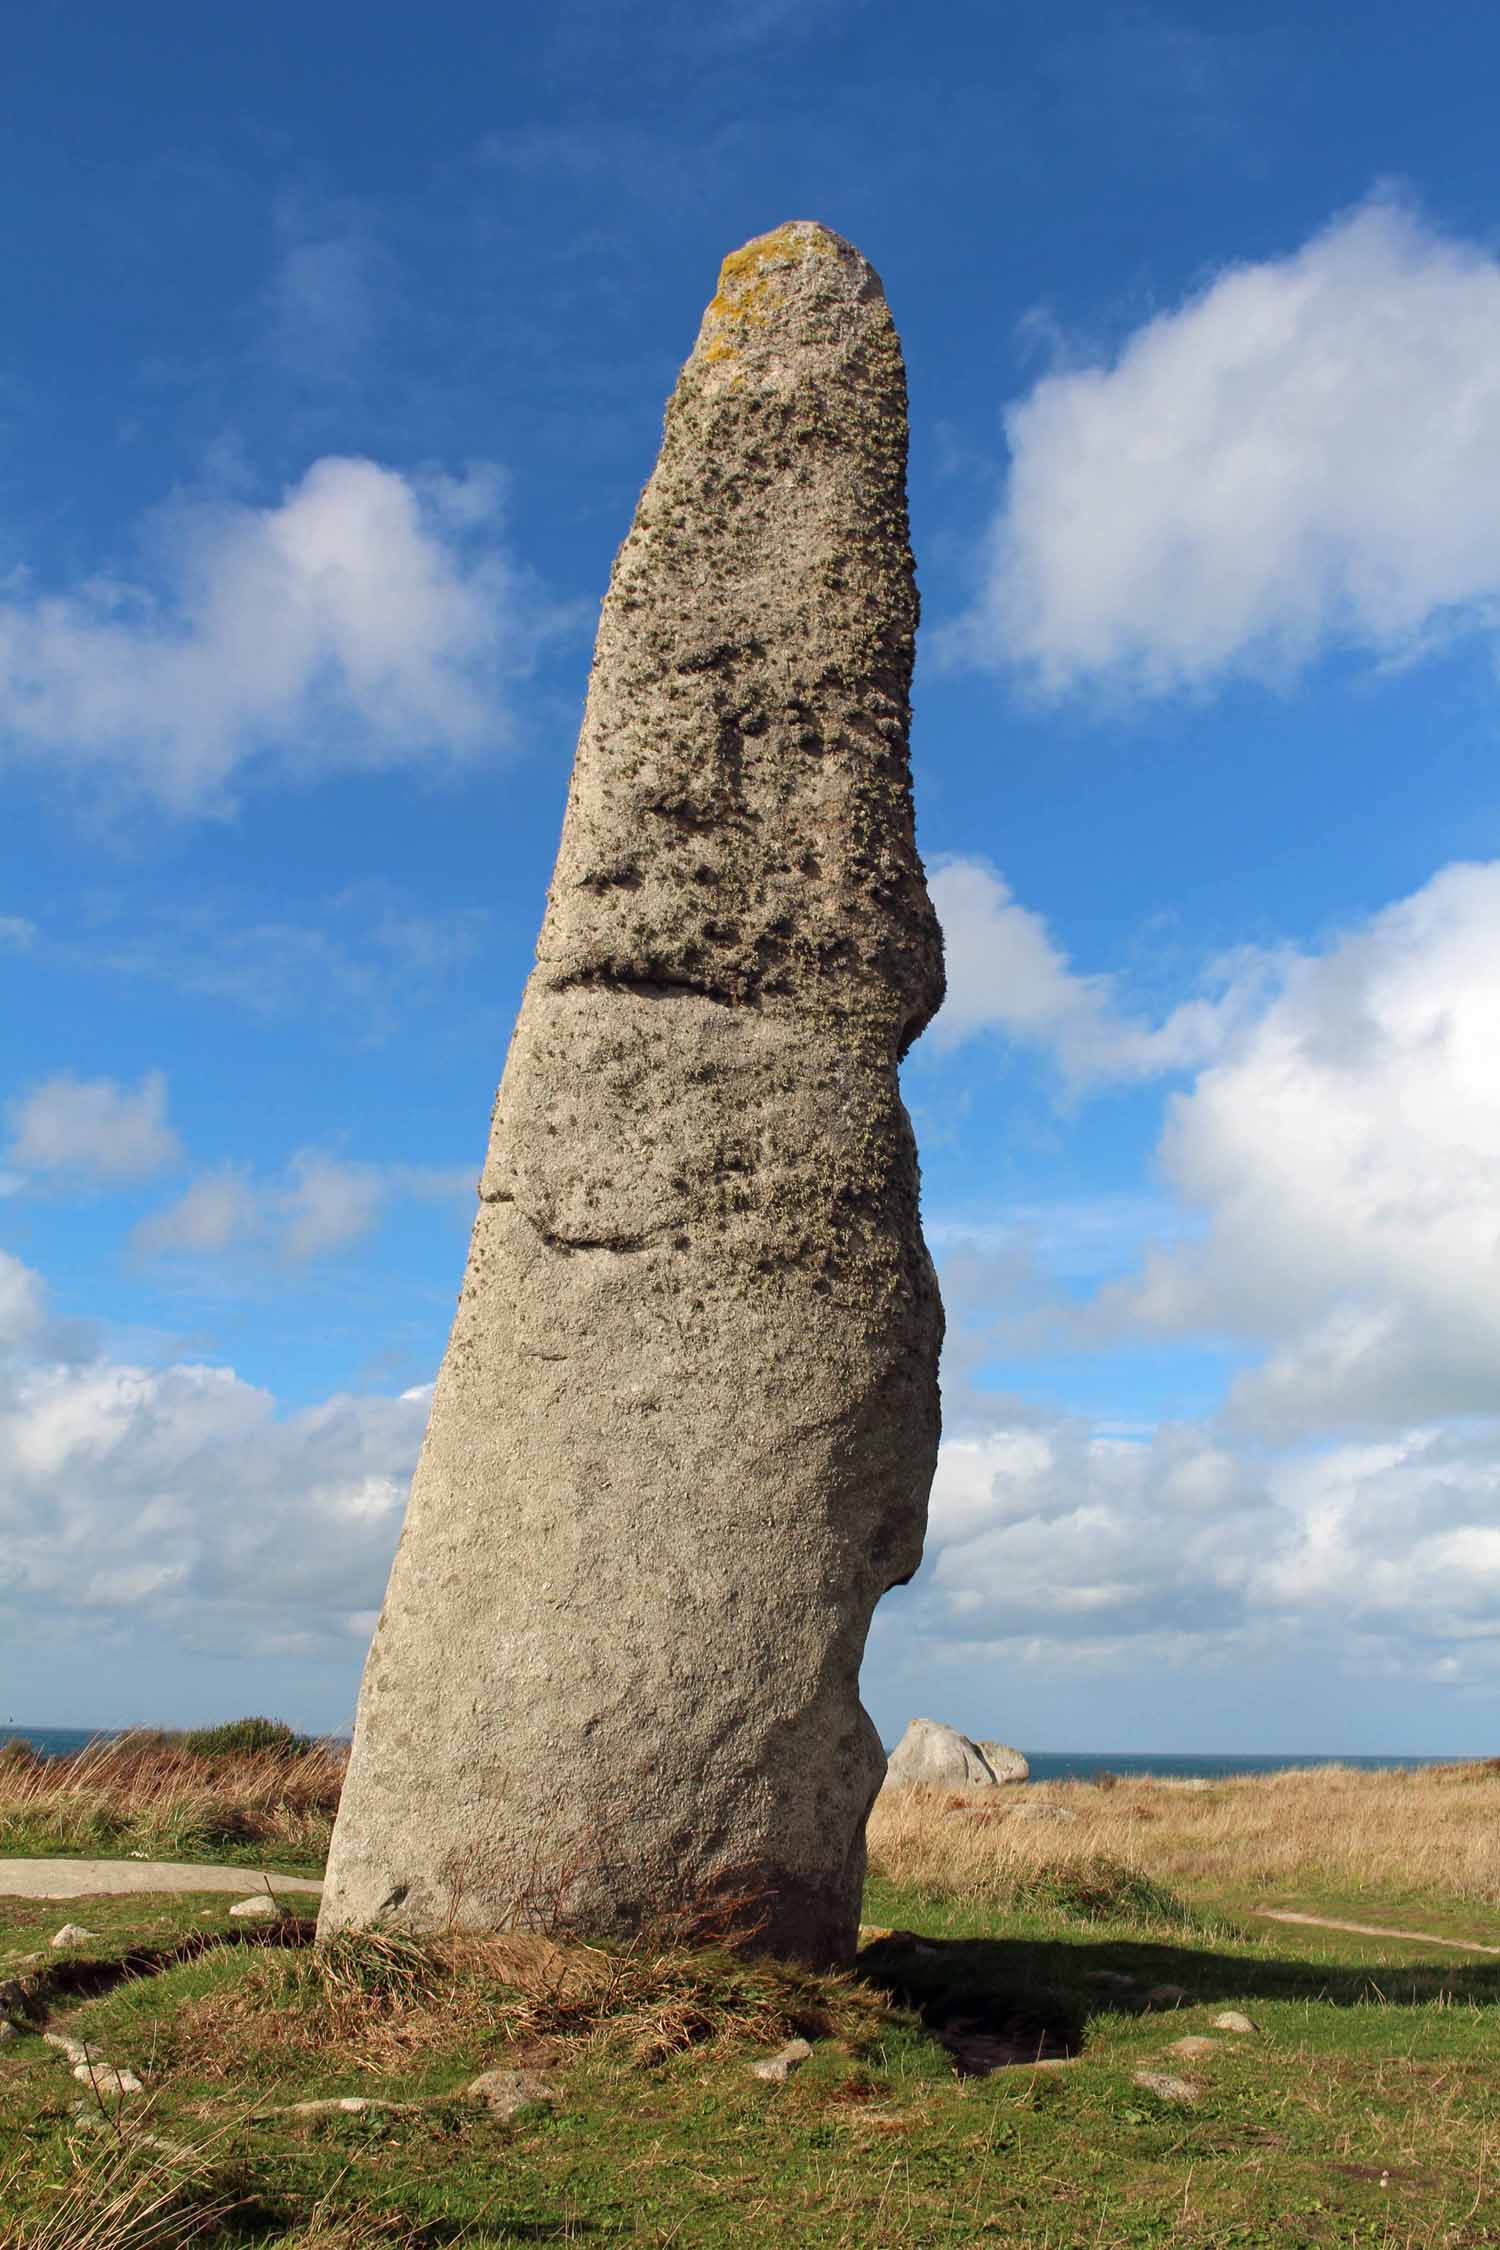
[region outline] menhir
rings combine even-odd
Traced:
[[[938,1436],[939,1294],[919,1226],[917,1162],[896,1066],[942,998],[941,942],[915,846],[907,749],[916,603],[905,498],[906,406],[901,351],[878,277],[849,243],[798,221],[731,255],[667,410],[661,454],[609,583],[548,911],[500,1087],[466,1276],[364,1685],[319,1932],[376,1921],[485,1927],[540,1918],[603,1935],[749,1916],[766,1947],[817,1962],[847,1958],[855,1944],[866,1816],[886,1763],[858,1694],[858,1668],[874,1604],[918,1566]]]

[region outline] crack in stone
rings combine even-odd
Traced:
[[[732,993],[690,977],[668,975],[644,976],[624,970],[586,969],[572,972],[558,979],[552,990],[589,989],[625,992],[656,1000],[701,999],[726,1008],[758,1005],[759,996],[756,992]]]

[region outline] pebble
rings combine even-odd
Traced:
[[[555,2085],[540,2072],[522,2069],[495,2069],[481,2075],[467,2087],[468,2097],[484,2104],[495,2117],[506,2121],[534,2104],[558,2102],[560,2097]]]
[[[67,1922],[51,1938],[50,1943],[53,1948],[59,1948],[91,1940],[98,1935],[82,1926]]]
[[[788,2042],[774,2054],[760,2059],[750,2065],[752,2075],[765,2082],[784,2084],[792,2071],[811,2057],[812,2049],[807,2040],[799,2037]]]
[[[1163,2102],[1180,2106],[1194,2106],[1198,2099],[1198,2088],[1193,2082],[1169,2074],[1147,2070],[1138,2070],[1133,2075],[1133,2083],[1154,2095]]]
[[[19,2035],[17,2027],[8,2019],[0,2018],[0,2044],[15,2040]]]
[[[44,2043],[56,2049],[64,2055],[69,2063],[74,2065],[103,2062],[102,2049],[91,2043],[77,2039],[68,2034],[54,2031],[46,2031],[41,2034]]]
[[[1219,2042],[1202,2035],[1189,2035],[1173,2043],[1168,2051],[1189,2060],[1200,2058],[1218,2050]]]
[[[261,1893],[230,1904],[228,1911],[232,1917],[248,1918],[270,1918],[279,1916],[282,1911],[277,1901],[269,1894]]]
[[[81,2062],[74,2067],[73,2072],[75,2079],[90,2086],[97,2095],[112,2095],[119,2098],[144,2091],[141,2080],[129,2068],[117,2067],[105,2063]]]
[[[1213,2020],[1215,2028],[1242,2035],[1254,2034],[1258,2027],[1249,2017],[1241,2012],[1231,2010],[1220,2013]]]

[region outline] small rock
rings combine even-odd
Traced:
[[[1122,1990],[1133,1989],[1138,1981],[1126,1973],[1105,1969],[1087,1973],[1085,1981],[1091,1984]]]
[[[1009,1814],[1010,1820],[1064,1823],[1075,1821],[1079,1817],[1076,1811],[1066,1807],[1042,1801],[1024,1799],[1013,1807]]]
[[[766,2082],[784,2084],[792,2071],[810,2058],[813,2050],[806,2039],[798,2037],[788,2042],[774,2054],[756,2061],[750,2067],[752,2075]]]
[[[1189,2035],[1173,2043],[1167,2051],[1188,2060],[1199,2059],[1217,2050],[1219,2042],[1202,2035]]]
[[[1154,2095],[1163,2102],[1180,2106],[1194,2106],[1198,2099],[1199,2089],[1193,2082],[1170,2074],[1147,2070],[1139,2070],[1133,2073],[1133,2083]]]
[[[360,2115],[375,2106],[389,2106],[381,2104],[374,2104],[366,2097],[336,2097],[306,2100],[289,2105],[279,2114],[308,2117],[338,2114]]]
[[[89,2131],[102,2131],[111,2123],[96,2098],[75,2101],[69,2105],[71,2117],[78,2128]]]
[[[269,1894],[261,1893],[230,1904],[228,1911],[232,1917],[266,1919],[279,1916],[282,1911],[277,1901]]]
[[[1244,2013],[1228,2009],[1213,2018],[1214,2028],[1242,2035],[1253,2034],[1257,2029],[1256,2024]]]
[[[492,2115],[504,2121],[537,2104],[556,2103],[561,2099],[555,2085],[540,2072],[523,2069],[494,2069],[475,2079],[466,2090],[469,2098],[483,2103]]]
[[[53,1948],[60,1948],[94,1939],[98,1935],[79,1925],[66,1923],[51,1938],[50,1943]]]
[[[1186,2002],[1190,1996],[1186,1989],[1178,1985],[1170,1983],[1162,1983],[1148,1989],[1144,1997],[1149,2005],[1163,2007],[1176,2006]]]
[[[0,2045],[15,2040],[19,2035],[17,2026],[8,2019],[0,2017]]]
[[[96,2062],[80,2062],[72,2069],[75,2079],[90,2086],[98,2096],[111,2095],[119,2098],[144,2091],[141,2080],[130,2070]]]
[[[60,2051],[71,2065],[99,2063],[104,2060],[102,2050],[94,2044],[77,2039],[66,2033],[47,2031],[41,2034],[44,2043]]]

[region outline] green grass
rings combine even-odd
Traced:
[[[58,2007],[59,2016],[148,2080],[148,2132],[209,2147],[199,2175],[179,2164],[181,2224],[207,2243],[328,2249],[571,2242],[698,2246],[1075,2245],[1441,2245],[1447,2250],[1500,2242],[1500,1965],[1400,1942],[1246,1920],[1234,1900],[1123,1883],[1108,1871],[1001,1911],[872,1884],[869,1918],[904,1933],[868,1948],[861,1975],[890,2005],[835,1984],[826,1995],[831,2032],[783,2089],[749,2075],[778,2009],[789,2023],[819,1995],[815,1982],[766,1980],[721,1958],[663,1969],[663,2019],[689,2036],[681,2051],[641,2061],[639,1979],[620,2018],[555,2025],[510,2013],[504,1991],[454,1987],[452,2037],[402,2043],[402,2016],[374,1993],[358,2033],[317,2044],[326,2003],[306,1952],[227,1946]],[[82,2091],[51,2052],[30,2036],[0,2050],[0,2243],[30,2246],[67,2183],[138,2159],[108,2132],[80,2136],[69,2110]],[[98,1958],[229,1926],[225,1898],[54,1903],[40,1909],[0,1900],[0,1960],[36,1949],[64,1917],[98,1930]],[[305,2097],[354,2092],[428,2100],[517,2055],[542,2062],[565,2098],[502,2124],[471,2103],[298,2122],[251,2113]],[[1077,2047],[1064,2067],[959,2077],[953,2055],[976,2031]],[[1296,1901],[1355,1919],[1408,1920],[1410,1904],[1362,1895]],[[1201,2090],[1193,2108],[1172,2107],[1133,2082],[1141,2067],[1191,2077]],[[1220,2009],[1242,2009],[1258,2026],[1248,2039],[1210,2030]],[[1169,2050],[1186,2033],[1217,2038],[1210,2055],[1186,2064]],[[124,2216],[108,2250],[149,2250]],[[1180,1986],[1182,2000],[1147,2003],[1160,1985]],[[361,1990],[401,1974],[377,1962]]]
[[[59,1835],[56,1823],[43,1818],[0,1820],[0,1858],[122,1858],[137,1856],[171,1863],[240,1866],[276,1874],[319,1877],[323,1873],[326,1852],[290,1852],[216,1828],[212,1822],[186,1822],[173,1826],[97,1817],[78,1823],[70,1834]]]

